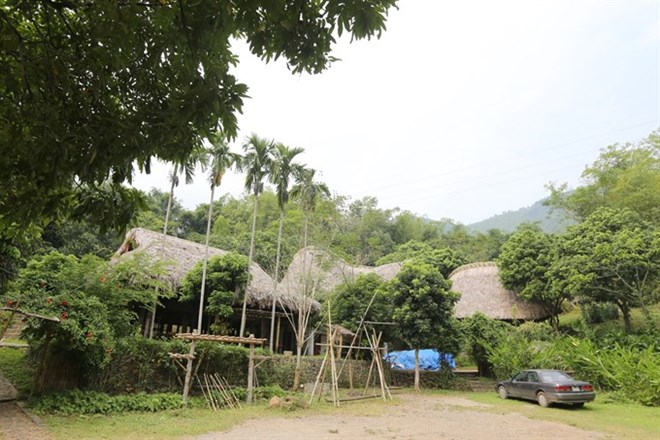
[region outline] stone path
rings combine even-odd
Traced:
[[[17,395],[15,387],[0,373],[0,439],[5,440],[47,440],[51,438],[46,429],[39,419],[31,415],[22,409],[15,400]]]
[[[16,400],[17,392],[14,386],[3,376],[0,370],[0,402],[7,401]]]
[[[44,426],[36,417],[28,415],[16,402],[2,402],[0,405],[0,438],[3,440],[49,440],[52,438]]]

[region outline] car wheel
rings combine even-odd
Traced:
[[[503,386],[499,386],[498,389],[498,393],[500,398],[503,399],[507,399],[508,397],[508,393],[505,387]]]
[[[584,402],[581,402],[573,404],[574,407],[577,408],[583,408],[585,404]]]
[[[541,391],[537,395],[537,401],[540,406],[544,408],[548,408],[550,406],[550,402],[549,402],[545,393]]]

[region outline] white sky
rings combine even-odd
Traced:
[[[266,65],[248,53],[244,46],[236,46],[241,60],[235,75],[250,88],[243,115],[238,116],[242,132],[234,145],[237,152],[250,132],[307,150],[299,160],[318,170],[320,177],[333,192],[356,199],[369,195],[377,197],[381,208],[399,208],[434,219],[450,218],[467,224],[528,205],[548,195],[544,185],[551,181],[576,185],[583,168],[597,158],[600,149],[610,144],[639,140],[660,126],[660,1],[478,1],[400,0],[399,10],[391,10],[386,31],[380,40],[352,43],[341,41],[333,54],[342,59],[321,75],[291,75],[282,61]],[[207,178],[199,173],[194,184],[177,187],[176,196],[188,209],[209,201]],[[170,166],[155,166],[150,176],[136,176],[135,186],[146,190],[155,187],[168,192],[167,176]],[[227,176],[219,193],[242,194],[243,176]]]

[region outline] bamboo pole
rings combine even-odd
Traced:
[[[328,359],[329,355],[329,353],[326,349],[326,352],[322,362],[313,387],[312,392],[310,398],[309,404],[311,404],[316,393],[317,386],[318,386],[323,374],[325,370],[326,363]],[[322,394],[322,389],[321,387],[320,394]]]
[[[220,379],[216,372],[214,375],[210,375],[211,382],[220,394],[223,400],[223,406],[228,407],[235,410],[235,405],[234,405],[232,396],[229,395],[226,391],[220,380]]]
[[[332,338],[329,342],[328,350],[330,351],[331,369],[332,384],[332,388],[333,406],[339,406],[338,397],[337,374],[336,362],[335,358],[334,343],[335,335],[332,331],[331,322],[331,315],[330,311],[332,307],[328,306],[328,333],[332,334]]]
[[[206,393],[204,389],[204,387],[199,377],[200,376],[195,375],[196,380],[197,378],[198,385],[199,385],[205,400],[206,400],[207,404],[208,405],[211,410],[212,408],[209,398]]]
[[[214,411],[217,411],[218,407],[215,397],[213,394],[213,391],[209,383],[208,377],[205,373],[204,377],[208,393],[210,403]]]
[[[233,397],[233,399],[238,409],[242,409],[242,406],[239,399],[236,395],[226,379],[227,378],[221,378],[221,381],[229,392]]]
[[[376,358],[373,358],[369,368],[368,374],[363,395],[367,396],[366,395],[371,381],[371,376],[372,376],[375,359]]]
[[[247,395],[247,400],[246,398],[247,403],[252,403],[253,399],[254,374],[254,367],[255,345],[252,343],[250,343],[250,348],[248,368],[248,372]],[[250,334],[250,338],[254,338],[254,334]]]

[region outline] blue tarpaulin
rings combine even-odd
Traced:
[[[456,365],[452,355],[447,353],[441,353],[434,349],[421,349],[419,352],[419,362],[421,370],[438,371],[441,366],[441,359],[449,367],[453,369]],[[404,351],[393,351],[384,356],[384,360],[388,361],[392,365],[392,369],[415,370],[415,350],[406,350]]]

